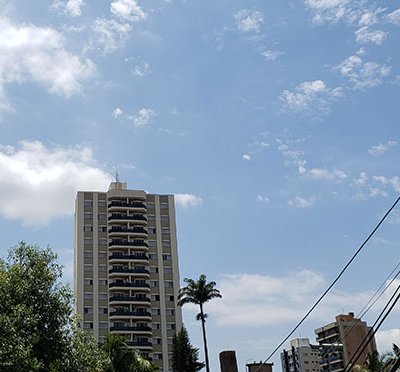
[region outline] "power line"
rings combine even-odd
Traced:
[[[307,312],[297,324],[281,342],[271,353],[261,365],[255,370],[256,372],[261,369],[262,365],[268,362],[270,359],[282,346],[293,334],[308,317],[337,282],[341,278],[344,273],[360,252],[372,237],[398,203],[400,200],[399,196],[394,203],[384,215],[379,222],[368,236],[353,255],[331,284],[323,293],[314,304]]]
[[[379,329],[383,322],[387,317],[392,310],[395,305],[400,298],[400,284],[392,295],[379,315],[377,319],[354,353],[345,367],[343,372],[348,372],[353,368],[354,364],[361,355],[370,341],[371,341],[375,334]],[[390,306],[390,304],[393,300],[393,302]],[[381,316],[383,318],[380,320]],[[384,314],[385,311],[387,312]],[[386,310],[389,307],[387,311]]]

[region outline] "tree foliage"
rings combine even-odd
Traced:
[[[142,357],[138,351],[133,349],[128,348],[127,344],[121,336],[112,334],[107,337],[105,342],[103,343],[102,348],[109,362],[104,371],[107,372],[156,372],[157,368],[149,361]]]
[[[182,326],[182,329],[174,336],[172,346],[172,368],[174,372],[195,372],[199,371],[204,368],[205,364],[198,361],[199,349],[194,347],[190,342],[188,334],[186,328]]]
[[[87,334],[79,328],[77,321],[72,318],[72,293],[68,286],[59,283],[62,273],[62,267],[56,262],[57,256],[49,248],[43,249],[22,242],[10,250],[6,260],[0,260],[0,370],[5,372],[12,371],[44,371],[93,372],[102,371],[106,359],[92,336]]]

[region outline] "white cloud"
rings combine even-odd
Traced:
[[[381,176],[373,176],[372,179],[377,182],[385,186],[389,185],[390,186],[392,187],[394,191],[399,192],[400,192],[400,177],[398,176],[389,177]]]
[[[365,172],[361,172],[358,178],[353,180],[351,186],[355,187],[356,193],[356,197],[363,200],[369,198],[382,196],[383,197],[387,197],[390,191],[398,193],[400,192],[400,176],[395,176],[389,177],[381,175],[377,176],[376,175],[370,176]]]
[[[248,154],[243,154],[242,157],[243,160],[250,161],[251,160],[251,156]]]
[[[344,61],[336,67],[344,77],[346,77],[352,85],[354,89],[363,89],[370,88],[374,87],[383,83],[385,77],[389,75],[391,70],[390,66],[383,65],[373,62],[364,62],[360,55],[354,55],[349,57]]]
[[[385,144],[380,144],[372,146],[368,149],[368,153],[371,155],[375,156],[379,156],[382,155],[391,147],[397,146],[397,142],[395,141],[389,141]]]
[[[129,23],[120,23],[113,19],[97,18],[94,23],[92,27],[93,31],[97,34],[97,38],[95,42],[100,48],[104,53],[108,53],[112,52],[118,48],[123,45],[127,38],[128,33],[130,32],[132,27]]]
[[[288,201],[287,202],[288,205],[292,207],[301,208],[305,208],[310,207],[313,205],[313,201],[310,199],[308,199],[308,200],[299,196],[296,196],[295,198]]]
[[[367,26],[363,26],[355,32],[356,37],[356,41],[363,44],[374,43],[372,44],[380,45],[383,43],[387,36],[387,32],[386,32],[379,30],[370,30]]]
[[[119,117],[123,114],[123,110],[118,107],[116,107],[112,112],[112,117],[115,118],[115,119]]]
[[[391,23],[398,25],[400,25],[400,8],[392,12],[387,15],[387,20]]]
[[[51,9],[55,10],[74,17],[80,16],[82,13],[82,8],[84,5],[84,1],[82,0],[67,0],[69,1],[61,0],[56,0],[51,4]]]
[[[0,214],[7,219],[18,220],[26,225],[37,226],[46,225],[53,218],[71,215],[74,209],[74,200],[77,190],[105,189],[112,177],[96,165],[90,149],[85,147],[59,148],[47,148],[39,141],[21,141],[18,149],[11,146],[0,146]]]
[[[137,3],[135,0],[116,0],[111,3],[110,8],[111,13],[115,16],[125,21],[136,22],[142,20],[146,20],[147,15]]]
[[[143,77],[151,72],[150,65],[145,61],[144,60],[141,64],[135,65],[132,71],[132,72],[134,76]]]
[[[264,19],[262,12],[243,9],[236,13],[234,17],[235,19],[238,30],[242,32],[253,32],[257,33],[260,32]]]
[[[202,202],[202,198],[194,195],[192,194],[175,194],[175,198],[176,204],[184,208],[186,208],[200,205]]]
[[[335,89],[328,88],[322,80],[316,80],[314,81],[307,81],[300,84],[292,91],[286,90],[282,92],[280,99],[287,109],[298,112],[306,112],[317,115],[321,113],[325,113],[329,111],[330,104],[335,100],[342,96],[342,88],[333,88]]]
[[[378,348],[380,353],[384,353],[390,351],[392,351],[392,347],[393,343],[397,344],[397,346],[400,342],[400,331],[399,327],[394,329],[378,331],[375,336]]]
[[[94,75],[95,67],[92,61],[88,59],[83,59],[67,51],[64,47],[64,40],[60,33],[51,28],[44,28],[31,25],[18,25],[6,18],[0,16],[0,107],[4,109],[11,108],[5,96],[5,85],[13,83],[22,83],[26,81],[32,81],[44,86],[49,92],[67,97],[81,91],[83,82]]]
[[[266,196],[260,195],[261,194],[257,195],[257,201],[264,203],[268,203],[270,200],[270,198]]]
[[[304,169],[302,173],[303,173],[310,177],[315,179],[326,180],[341,180],[347,178],[347,174],[344,171],[336,169],[331,170],[324,168],[313,168],[308,170]]]
[[[143,108],[139,110],[137,114],[128,116],[130,117],[128,118],[134,121],[133,122],[135,127],[139,127],[146,126],[152,120],[156,113],[152,110],[147,108]]]
[[[335,23],[339,21],[344,19],[348,19],[352,20],[354,16],[354,11],[352,8],[349,0],[305,0],[304,2],[307,7],[313,12],[313,21],[318,24],[325,22],[330,22]]]
[[[270,61],[274,61],[278,58],[283,54],[283,52],[270,50],[262,48],[258,50],[260,51],[259,52],[266,60]]]

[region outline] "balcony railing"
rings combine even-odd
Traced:
[[[148,244],[145,242],[140,240],[136,241],[129,241],[131,242],[125,241],[113,240],[109,243],[109,247],[114,246],[143,246],[148,247]]]
[[[147,255],[143,254],[136,254],[126,255],[114,253],[112,253],[109,257],[109,259],[113,259],[134,260],[149,260],[149,258]]]
[[[142,342],[136,341],[129,341],[125,343],[129,346],[136,347],[152,347],[152,343],[147,341],[148,342],[140,341]]]
[[[110,331],[131,331],[135,332],[146,331],[151,331],[151,328],[148,326],[126,326],[118,325],[110,328]]]
[[[108,217],[109,222],[110,221],[115,220],[134,220],[143,221],[147,221],[147,219],[145,216],[138,214],[129,215],[123,214],[119,214],[113,213],[112,215]]]
[[[111,303],[111,301],[130,302],[151,302],[151,299],[147,297],[138,297],[128,296],[112,295],[109,300]]]
[[[140,202],[130,202],[130,203],[122,201],[111,201],[108,205],[109,209],[111,207],[118,207],[137,208],[142,208],[146,209],[146,205],[144,203]]]
[[[137,288],[150,288],[150,285],[147,283],[133,283],[125,282],[121,283],[119,282],[109,283],[109,288],[118,287]]]
[[[108,271],[110,272],[108,273],[124,273],[141,274],[149,274],[149,270],[140,268],[128,268],[118,267],[114,267]]]
[[[117,310],[110,312],[109,316],[126,316],[135,317],[133,316],[140,317],[151,317],[151,313],[150,312],[140,311],[130,311],[120,310]]]
[[[146,234],[148,233],[146,229],[142,227],[133,227],[129,228],[120,226],[113,226],[107,231],[110,233],[137,233]]]

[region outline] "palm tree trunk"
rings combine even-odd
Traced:
[[[206,368],[206,372],[210,372],[208,355],[208,351],[205,326],[205,321],[202,304],[200,304],[200,309],[202,328],[203,337],[204,349],[205,358]]]

